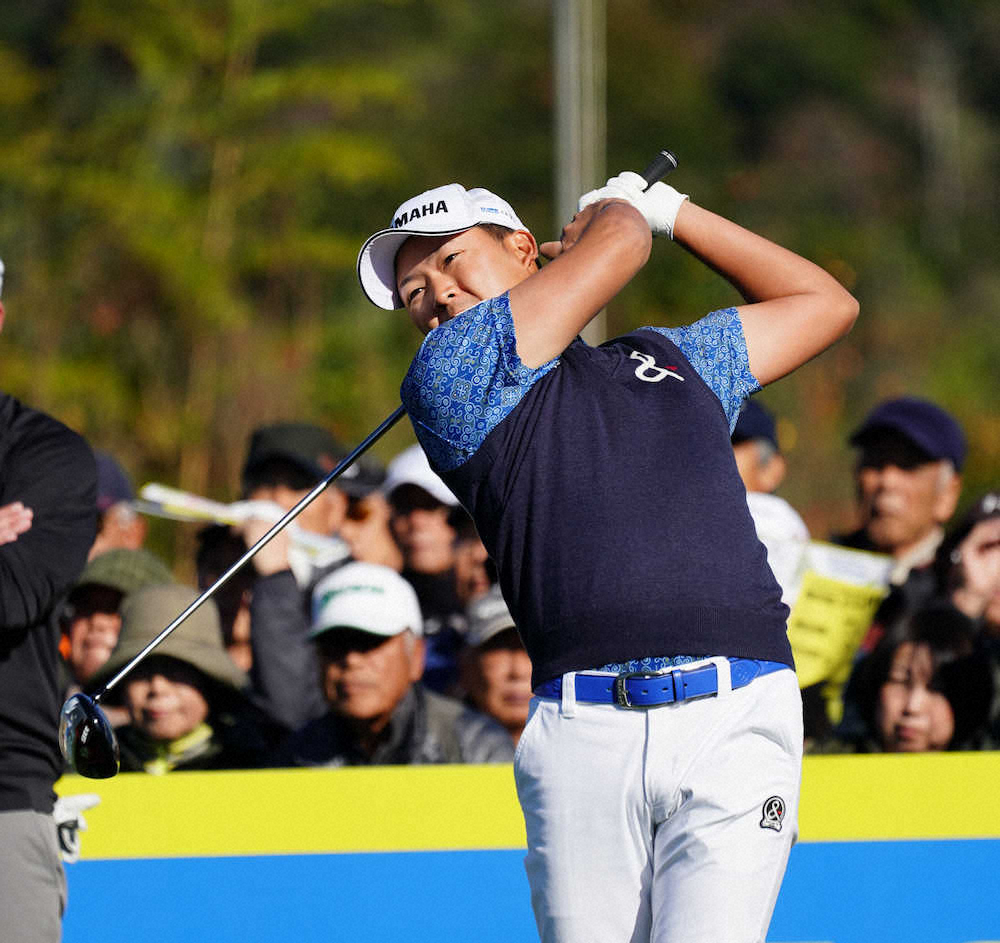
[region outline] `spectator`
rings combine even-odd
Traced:
[[[454,547],[454,567],[457,595],[461,603],[467,607],[476,600],[486,595],[497,582],[496,566],[487,551],[471,518],[465,515],[455,522],[456,536]]]
[[[159,774],[176,770],[249,768],[262,765],[277,741],[277,728],[252,706],[245,695],[247,680],[223,649],[218,614],[213,601],[207,601],[122,681],[122,698],[131,722],[118,731],[122,771],[142,771]],[[123,603],[121,635],[113,654],[92,681],[94,689],[115,675],[197,597],[195,591],[179,584],[148,586],[129,595]]]
[[[257,428],[252,434],[242,473],[242,489],[245,500],[272,503],[283,512],[290,510],[330,472],[345,453],[343,446],[324,428],[306,423],[280,423]],[[287,534],[281,533],[253,558],[255,569],[263,575],[290,570],[296,573],[300,585],[306,586],[315,581],[317,570],[332,563],[342,562],[347,556],[346,546],[333,550],[317,563],[297,559],[290,549]],[[347,512],[349,498],[342,478],[327,488],[296,518],[295,525],[309,533],[329,538],[338,534]],[[257,526],[248,525],[245,535],[248,544],[267,531],[273,520],[251,522]]]
[[[251,603],[255,572],[250,564],[239,569],[213,596],[219,612],[224,647],[236,666],[242,671],[250,673],[253,665],[253,650],[251,640]],[[226,525],[208,525],[200,530],[197,536],[196,566],[198,589],[203,592],[244,555],[247,547],[242,537]]]
[[[994,697],[990,712],[990,747],[1000,749],[1000,492],[994,491],[985,494],[970,508],[940,546],[935,564],[937,583],[942,601],[939,605],[952,608],[958,618],[964,618],[989,659],[993,677]]]
[[[303,531],[326,539],[324,553],[310,560],[291,547],[287,530],[279,533],[253,557],[251,565],[254,576],[250,598],[250,642],[252,649],[251,681],[254,691],[271,716],[292,730],[324,712],[323,700],[313,684],[308,686],[306,696],[282,683],[286,676],[315,678],[318,671],[312,646],[304,644],[309,630],[311,593],[318,580],[348,560],[347,546],[336,535],[343,523],[349,503],[348,493],[335,483],[324,490],[295,520]],[[258,428],[252,435],[242,475],[244,498],[253,501],[269,502],[282,511],[290,510],[336,466],[345,449],[322,427],[301,423],[282,423]],[[239,529],[246,546],[252,545],[271,528],[274,518],[250,520]],[[288,663],[295,658],[304,659],[301,664]]]
[[[322,688],[329,710],[294,735],[279,753],[282,765],[315,766],[505,762],[513,758],[513,747],[505,731],[491,720],[451,699],[430,691],[421,682],[424,654],[420,608],[413,588],[395,571],[375,564],[351,563],[320,581],[315,594],[315,615],[311,632],[319,655]]]
[[[892,555],[896,563],[891,579],[894,585],[902,585],[913,568],[929,565],[944,535],[943,527],[955,511],[961,488],[960,476],[966,453],[965,437],[957,421],[937,405],[911,396],[885,401],[873,409],[849,440],[859,451],[856,474],[860,529],[837,540],[843,545]]]
[[[82,438],[55,420],[0,391],[0,845],[3,849],[3,864],[0,868],[0,901],[4,901],[3,939],[8,943],[56,943],[61,937],[61,920],[66,901],[66,887],[53,811],[55,796],[53,786],[64,770],[57,740],[59,693],[58,617],[64,596],[82,571],[96,533],[96,472],[93,454]],[[0,302],[0,329],[6,312]]]
[[[885,639],[856,669],[855,696],[865,727],[860,739],[849,732],[847,748],[863,752],[920,752],[949,749],[969,749],[982,744],[993,690],[988,660],[976,646],[970,627],[951,609],[929,605],[911,620],[905,636]]]
[[[92,558],[69,594],[62,615],[64,670],[66,674],[63,698],[80,690],[105,663],[117,643],[121,626],[120,607],[128,595],[144,586],[173,582],[172,574],[161,560],[147,550],[116,548]],[[127,721],[127,715],[120,709],[108,708],[106,713],[113,726],[119,726]]]
[[[465,646],[460,658],[462,687],[470,703],[478,710],[492,717],[505,728],[516,746],[527,721],[532,696],[530,659],[525,650],[511,615],[498,586],[492,586],[485,595],[478,598],[469,606],[469,625]]]
[[[959,423],[936,405],[916,398],[906,397],[885,402],[875,408],[852,436],[850,442],[861,449],[856,473],[861,529],[833,541],[849,547],[888,554],[895,558],[887,597],[882,601],[858,650],[862,655],[870,653],[884,636],[900,637],[912,615],[935,596],[937,589],[933,560],[944,537],[944,523],[954,514],[961,486],[960,474],[967,449]],[[851,722],[845,711],[845,723]]]
[[[788,502],[773,493],[785,479],[787,464],[779,448],[776,425],[773,416],[753,398],[744,404],[731,437],[737,467],[747,492],[747,501],[758,537],[766,548],[768,562],[782,590],[782,599],[788,606],[794,602],[797,573],[805,543],[810,539],[808,529],[801,517]]]
[[[364,454],[357,463],[360,468],[359,474],[344,484],[349,499],[346,514],[339,533],[347,544],[353,559],[388,566],[398,572],[403,569],[403,558],[401,550],[395,540],[390,526],[391,508],[380,488],[386,478],[385,470],[373,459]]]
[[[135,550],[143,547],[147,534],[147,524],[145,518],[134,507],[135,496],[130,479],[118,461],[107,451],[95,450],[98,488],[97,492],[98,532],[89,555],[90,560],[110,550],[119,548]]]
[[[1000,637],[1000,492],[994,491],[985,494],[966,512],[959,523],[940,545],[935,564],[936,578],[941,591],[955,607],[981,628],[989,637]]]
[[[455,565],[455,542],[467,516],[450,490],[431,468],[421,446],[415,445],[401,452],[389,465],[383,488],[392,510],[391,527],[403,557],[402,574],[417,592],[423,617],[426,649],[425,685],[442,693],[453,693],[457,680],[457,657],[465,625],[465,607],[457,591]]]

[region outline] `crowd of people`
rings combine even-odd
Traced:
[[[103,704],[122,744],[122,769],[161,773],[176,769],[510,761],[529,712],[532,667],[496,581],[496,570],[467,514],[415,444],[384,467],[367,456],[351,476],[337,480],[300,516],[297,527],[326,542],[298,541],[287,531],[270,542],[127,679]],[[840,718],[833,722],[817,685],[804,690],[806,747],[812,752],[978,749],[1000,745],[1000,494],[986,493],[955,522],[966,443],[958,423],[938,405],[908,396],[879,404],[853,434],[859,525],[853,533],[825,537],[836,544],[886,555],[892,560],[888,591],[857,651]],[[144,547],[145,527],[127,475],[112,456],[97,450],[97,533],[88,562],[68,593],[60,615],[63,694],[98,689],[195,597],[196,589],[176,583],[167,564]],[[260,511],[240,526],[207,525],[197,535],[197,591],[207,588],[269,528],[277,514],[294,506],[347,452],[327,430],[311,424],[281,423],[256,429],[248,443],[239,498]],[[808,527],[787,501],[775,494],[788,472],[773,415],[754,399],[743,409],[732,437],[734,456],[768,561],[789,604]]]
[[[417,444],[383,466],[367,456],[333,483],[101,701],[120,743],[122,771],[157,774],[185,770],[513,761],[532,706],[532,662],[499,586],[497,570],[470,516]],[[36,901],[46,920],[63,906],[65,885],[51,828],[55,781],[63,771],[54,733],[60,705],[70,693],[97,691],[334,468],[347,450],[323,427],[297,421],[258,427],[248,440],[240,487],[241,523],[205,525],[197,535],[196,586],[185,585],[147,546],[146,522],[122,464],[48,416],[0,395],[0,835],[30,868],[3,870],[0,893]],[[902,397],[877,404],[852,435],[859,525],[851,534],[821,536],[843,547],[881,555],[890,561],[887,591],[855,653],[836,713],[830,712],[822,683],[803,690],[804,747],[811,752],[902,752],[994,748],[1000,745],[1000,491],[961,499],[967,446],[960,424],[943,409],[922,398]],[[749,511],[774,578],[767,589],[775,612],[794,605],[801,547],[812,536],[801,516],[776,493],[787,471],[773,415],[749,398],[732,432],[733,459],[721,455],[726,479],[743,479],[747,506],[728,505],[735,516]],[[683,376],[634,351],[635,376],[645,383]],[[764,566],[756,543],[745,553]],[[566,707],[566,693],[544,693]]]
[[[967,447],[961,424],[940,406],[923,398],[906,396],[878,403],[849,438],[857,453],[854,469],[858,527],[848,534],[823,535],[840,546],[884,555],[890,561],[887,590],[856,650],[837,719],[833,719],[823,696],[824,682],[802,690],[807,752],[918,752],[932,750],[994,749],[1000,746],[1000,490],[977,495],[957,519]],[[786,473],[772,415],[752,399],[744,409],[733,435],[734,449],[757,529],[778,582],[787,588],[794,580],[795,546],[811,536],[801,518],[787,503],[772,493]]]

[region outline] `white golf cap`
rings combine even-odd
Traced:
[[[422,634],[423,623],[419,602],[413,587],[393,569],[377,564],[354,562],[341,567],[320,581],[314,589],[312,599],[313,617],[309,637],[314,638],[332,630],[350,628],[388,637],[394,636],[408,629],[418,636]]]
[[[456,234],[482,223],[492,223],[514,230],[527,230],[508,202],[483,188],[466,189],[459,184],[453,183],[423,192],[400,205],[394,213],[391,226],[372,235],[364,244],[359,254],[357,266],[362,289],[371,302],[387,311],[405,307],[396,289],[395,259],[400,246],[412,235],[432,236]]]
[[[502,631],[517,628],[498,586],[494,585],[487,594],[472,602],[467,608],[468,625],[465,642],[470,646],[477,647],[484,644]]]
[[[417,444],[408,448],[395,457],[387,467],[385,480],[381,489],[388,499],[397,487],[408,484],[420,487],[441,503],[453,507],[459,504],[458,500],[438,474],[433,471],[421,446]]]

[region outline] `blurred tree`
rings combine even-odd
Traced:
[[[356,289],[356,249],[411,194],[454,179],[506,195],[540,237],[552,235],[551,5],[532,0],[495,4],[442,0],[7,0],[0,30],[0,251],[9,267],[3,386],[56,413],[120,456],[139,479],[157,478],[216,497],[232,497],[248,431],[259,422],[290,417],[324,422],[348,442],[356,441],[394,407],[400,378],[419,340],[405,319],[372,309]],[[931,396],[960,416],[972,439],[967,495],[995,484],[1000,452],[998,197],[1000,9],[992,0],[866,0],[810,6],[779,0],[617,1],[608,14],[608,168],[641,168],[654,150],[668,145],[681,155],[674,183],[697,200],[819,261],[859,295],[863,316],[847,340],[763,394],[780,415],[793,470],[785,490],[819,536],[850,523],[851,483],[847,433],[878,398],[906,392]],[[737,299],[727,285],[669,245],[656,245],[652,262],[607,314],[613,333],[647,323],[680,324]],[[401,424],[379,448],[384,456],[409,443],[411,434]]]

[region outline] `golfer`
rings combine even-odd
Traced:
[[[451,184],[421,194],[398,207],[391,226],[368,239],[358,259],[360,282],[369,299],[386,310],[403,307],[426,337],[401,387],[403,402],[430,461],[471,514],[497,567],[503,592],[532,661],[535,698],[513,767],[529,839],[526,867],[542,941],[742,942],[764,939],[796,828],[802,749],[801,704],[785,627],[787,610],[755,532],[729,442],[744,399],[822,351],[850,329],[859,308],[852,297],[824,269],[690,202],[673,188],[626,172],[580,199],[580,210],[557,241],[539,246],[509,204],[490,192]],[[649,259],[652,234],[669,237],[733,283],[747,303],[713,312],[681,329],[645,327],[593,348],[578,338],[579,331],[626,286]],[[553,261],[538,269],[539,253]]]

